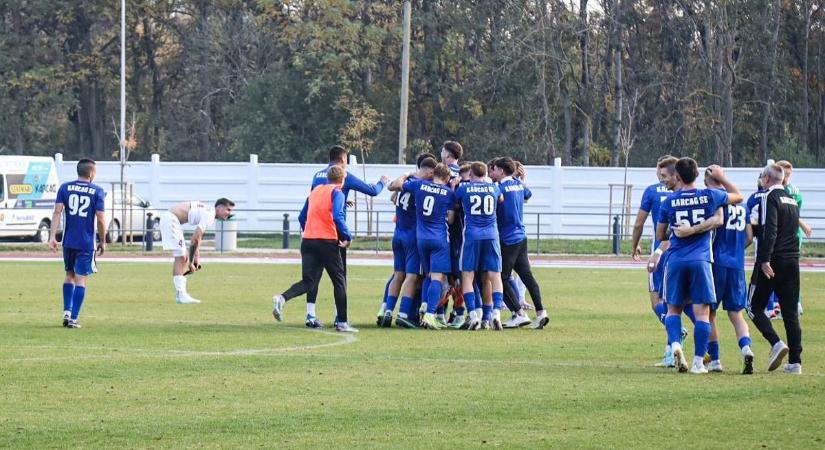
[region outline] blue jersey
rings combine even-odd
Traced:
[[[660,182],[649,186],[644,190],[640,206],[640,210],[649,213],[651,220],[653,223],[654,234],[653,239],[653,250],[659,247],[660,243],[655,237],[655,231],[657,224],[661,204],[672,192],[665,184]]]
[[[68,248],[89,251],[95,251],[95,234],[96,212],[105,210],[105,198],[106,194],[103,188],[90,182],[77,180],[62,184],[57,192],[56,203],[64,204],[65,221],[63,237],[63,247]]]
[[[416,234],[416,209],[415,194],[412,192],[402,192],[398,193],[396,201],[396,210],[395,214],[396,220],[395,227],[396,233],[400,233],[404,234],[409,233]],[[410,176],[407,181],[419,180],[416,176]]]
[[[453,209],[455,201],[454,193],[448,185],[442,185],[426,180],[415,179],[406,181],[402,188],[402,193],[412,193],[415,199],[416,219],[416,237],[420,243],[423,240],[436,240],[448,242],[447,213]]]
[[[462,205],[465,220],[463,237],[464,241],[475,240],[498,239],[497,218],[496,212],[501,194],[499,187],[492,183],[471,181],[471,182],[460,184],[456,190],[456,198]]]
[[[456,178],[459,177],[460,166],[456,164],[452,163],[454,164],[449,164],[448,167],[450,170],[450,181],[452,181]]]
[[[346,198],[351,189],[369,196],[376,196],[382,192],[384,185],[380,180],[374,185],[368,184],[349,172],[347,172],[341,190]],[[312,181],[311,190],[320,185],[328,184],[327,173],[332,164],[330,164],[325,168],[317,172],[314,176]]]
[[[531,191],[519,180],[508,176],[501,180],[499,187],[504,198],[504,200],[497,209],[497,223],[501,241],[505,245],[514,245],[526,239],[526,233],[523,218],[523,210],[524,202],[530,199],[532,195]]]
[[[675,227],[683,223],[694,226],[712,217],[718,209],[727,203],[728,196],[725,191],[714,189],[691,189],[689,190],[679,190],[669,195],[667,199],[661,204],[659,222],[667,224],[671,227]],[[669,258],[669,263],[688,261],[713,261],[711,250],[711,231],[682,238],[673,235],[670,238],[670,246],[671,254]]]
[[[750,221],[750,214],[745,204],[741,203],[734,205],[727,205],[727,207],[723,207],[724,213],[724,221],[723,225],[716,229],[713,238],[713,248],[714,264],[721,267],[740,269],[744,268],[746,240],[747,240],[746,226]]]
[[[749,214],[754,214],[754,208],[761,203],[762,198],[766,195],[768,191],[764,189],[759,189],[759,190],[750,195],[746,202],[746,204]]]

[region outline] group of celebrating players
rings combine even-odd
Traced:
[[[376,197],[387,186],[397,207],[393,240],[394,272],[388,281],[376,322],[381,327],[441,329],[492,330],[525,327],[541,330],[550,322],[528,259],[523,208],[532,195],[525,183],[524,166],[509,157],[459,164],[464,150],[458,142],[446,141],[441,148],[440,163],[431,152],[417,156],[416,170],[391,181],[386,177],[371,185],[346,172],[347,150],[337,145],[329,151],[329,165],[314,176],[311,190],[299,217],[303,233],[301,246],[302,278],[284,293],[273,296],[273,316],[280,322],[287,301],[305,293],[307,301],[306,327],[320,328],[315,306],[321,274],[326,270],[333,282],[336,311],[335,329],[342,332],[358,332],[347,321],[346,250],[352,239],[346,224],[347,193],[352,190]],[[776,370],[786,355],[790,358],[784,372],[801,373],[801,342],[798,262],[802,233],[810,236],[811,228],[799,218],[800,195],[790,183],[792,166],[786,161],[768,165],[759,177],[759,189],[746,203],[739,189],[729,181],[721,167],[711,164],[704,172],[704,189],[697,188],[698,166],[694,159],[662,156],[656,165],[659,182],[646,188],[633,232],[633,259],[640,260],[642,230],[649,215],[655,220],[655,235],[648,265],[651,308],[666,330],[667,340],[662,365],[696,373],[722,370],[716,319],[717,305],[722,305],[735,329],[745,374],[753,373],[754,356],[744,310],[771,345],[767,369]],[[87,276],[95,272],[95,224],[97,228],[99,254],[105,250],[104,190],[93,182],[96,172],[95,162],[84,158],[77,163],[78,180],[62,184],[57,194],[49,247],[57,251],[57,231],[64,215],[63,253],[66,276],[63,283],[64,327],[79,328],[77,320],[85,296]],[[174,255],[173,278],[178,303],[200,303],[187,293],[185,275],[200,269],[199,245],[205,231],[215,220],[231,218],[235,203],[222,197],[211,207],[198,202],[178,203],[161,217],[162,246]],[[769,322],[776,309],[767,306],[773,294],[781,305],[788,344],[779,339]],[[682,345],[687,334],[681,324],[682,312],[694,323],[694,359],[689,368]],[[759,245],[749,293],[745,279],[745,250],[756,238]],[[786,207],[785,226],[793,231],[777,241],[777,210]],[[182,226],[187,222],[197,227],[187,255]],[[526,289],[537,313],[532,321],[526,314],[531,307],[522,299]],[[500,314],[505,307],[513,316],[504,323]],[[453,304],[449,318],[445,313],[451,297]]]
[[[776,189],[799,193],[789,182],[793,167],[786,160],[766,167],[760,176],[758,190],[745,202],[738,188],[727,179],[722,168],[716,165],[709,166],[704,173],[704,189],[696,189],[696,180],[699,174],[696,162],[689,158],[678,159],[669,155],[659,158],[657,169],[658,182],[645,190],[634,228],[633,241],[633,260],[640,260],[641,251],[639,243],[647,216],[652,215],[655,227],[652,251],[648,264],[650,297],[652,310],[666,330],[667,342],[661,366],[698,373],[722,372],[716,314],[719,304],[725,310],[735,330],[742,357],[744,374],[752,374],[754,359],[748,325],[742,315],[745,310],[772,346],[768,361],[768,371],[777,369],[786,355],[790,354],[785,373],[801,373],[801,337],[796,306],[799,292],[798,265],[795,282],[776,287],[776,293],[755,289],[758,277],[773,278],[771,263],[777,255],[775,224],[773,232],[765,232],[765,200],[770,191]],[[768,318],[776,315],[773,306],[765,308],[770,296],[775,299],[778,295],[794,305],[794,310],[785,312],[784,319],[790,347],[776,337]],[[680,326],[683,311],[694,324],[694,357],[689,369],[682,346],[688,331]],[[749,290],[745,278],[745,250],[756,239],[760,246]],[[782,202],[794,205],[800,229],[810,236],[811,228],[797,216],[800,200],[789,196]],[[799,253],[797,248],[781,249],[788,254],[778,256],[798,259]]]
[[[415,172],[403,175],[390,183],[386,176],[372,186],[345,172],[347,151],[338,145],[330,149],[330,165],[314,176],[312,191],[299,217],[304,233],[302,243],[303,278],[283,293],[273,296],[273,316],[280,321],[285,303],[298,295],[307,294],[306,326],[314,328],[322,326],[315,313],[315,300],[322,270],[326,269],[335,286],[336,308],[335,328],[340,331],[357,332],[346,320],[346,250],[351,240],[345,221],[346,197],[350,189],[375,197],[386,187],[392,192],[396,210],[393,240],[394,271],[387,283],[376,323],[382,327],[391,327],[396,306],[400,309],[394,321],[398,327],[438,330],[447,327],[470,330],[516,328],[526,326],[541,330],[550,322],[541,300],[540,289],[531,271],[527,253],[523,208],[531,193],[523,181],[525,175],[523,166],[509,157],[497,158],[486,163],[478,162],[459,163],[464,150],[458,142],[446,141],[441,149],[440,164],[433,153],[418,154]],[[526,310],[534,308],[523,300],[524,290],[529,292],[537,314],[533,321],[527,315]],[[513,315],[507,322],[502,322],[501,313],[505,306]],[[445,313],[450,297],[454,304],[448,319]],[[327,186],[330,192],[315,193],[318,186]]]

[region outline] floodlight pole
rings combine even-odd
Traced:
[[[405,164],[406,160],[407,136],[408,109],[409,97],[410,50],[411,20],[411,0],[405,0],[403,6],[403,36],[402,59],[402,74],[400,98],[401,98],[399,129],[398,164]]]

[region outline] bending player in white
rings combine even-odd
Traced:
[[[187,283],[185,276],[200,269],[200,256],[199,249],[202,238],[207,228],[214,223],[216,219],[226,220],[232,216],[232,211],[235,205],[230,199],[220,198],[216,202],[213,208],[199,201],[182,202],[177,204],[161,215],[160,226],[163,249],[171,251],[175,259],[173,267],[173,283],[176,290],[176,303],[183,304],[195,304],[201,302],[189,295],[186,288]],[[189,251],[187,255],[182,225],[187,223],[196,226],[195,231],[191,239]]]

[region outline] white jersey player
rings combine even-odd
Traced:
[[[207,228],[215,223],[215,219],[226,220],[232,216],[232,211],[235,205],[231,200],[224,198],[219,198],[213,207],[198,201],[183,202],[177,204],[161,215],[160,226],[163,249],[171,251],[175,259],[173,267],[173,283],[176,290],[176,302],[180,304],[187,304],[200,303],[200,301],[191,297],[187,292],[185,275],[200,270],[200,260],[199,248],[201,240]],[[196,227],[195,231],[191,239],[189,251],[187,254],[183,231],[183,225],[187,223]]]

